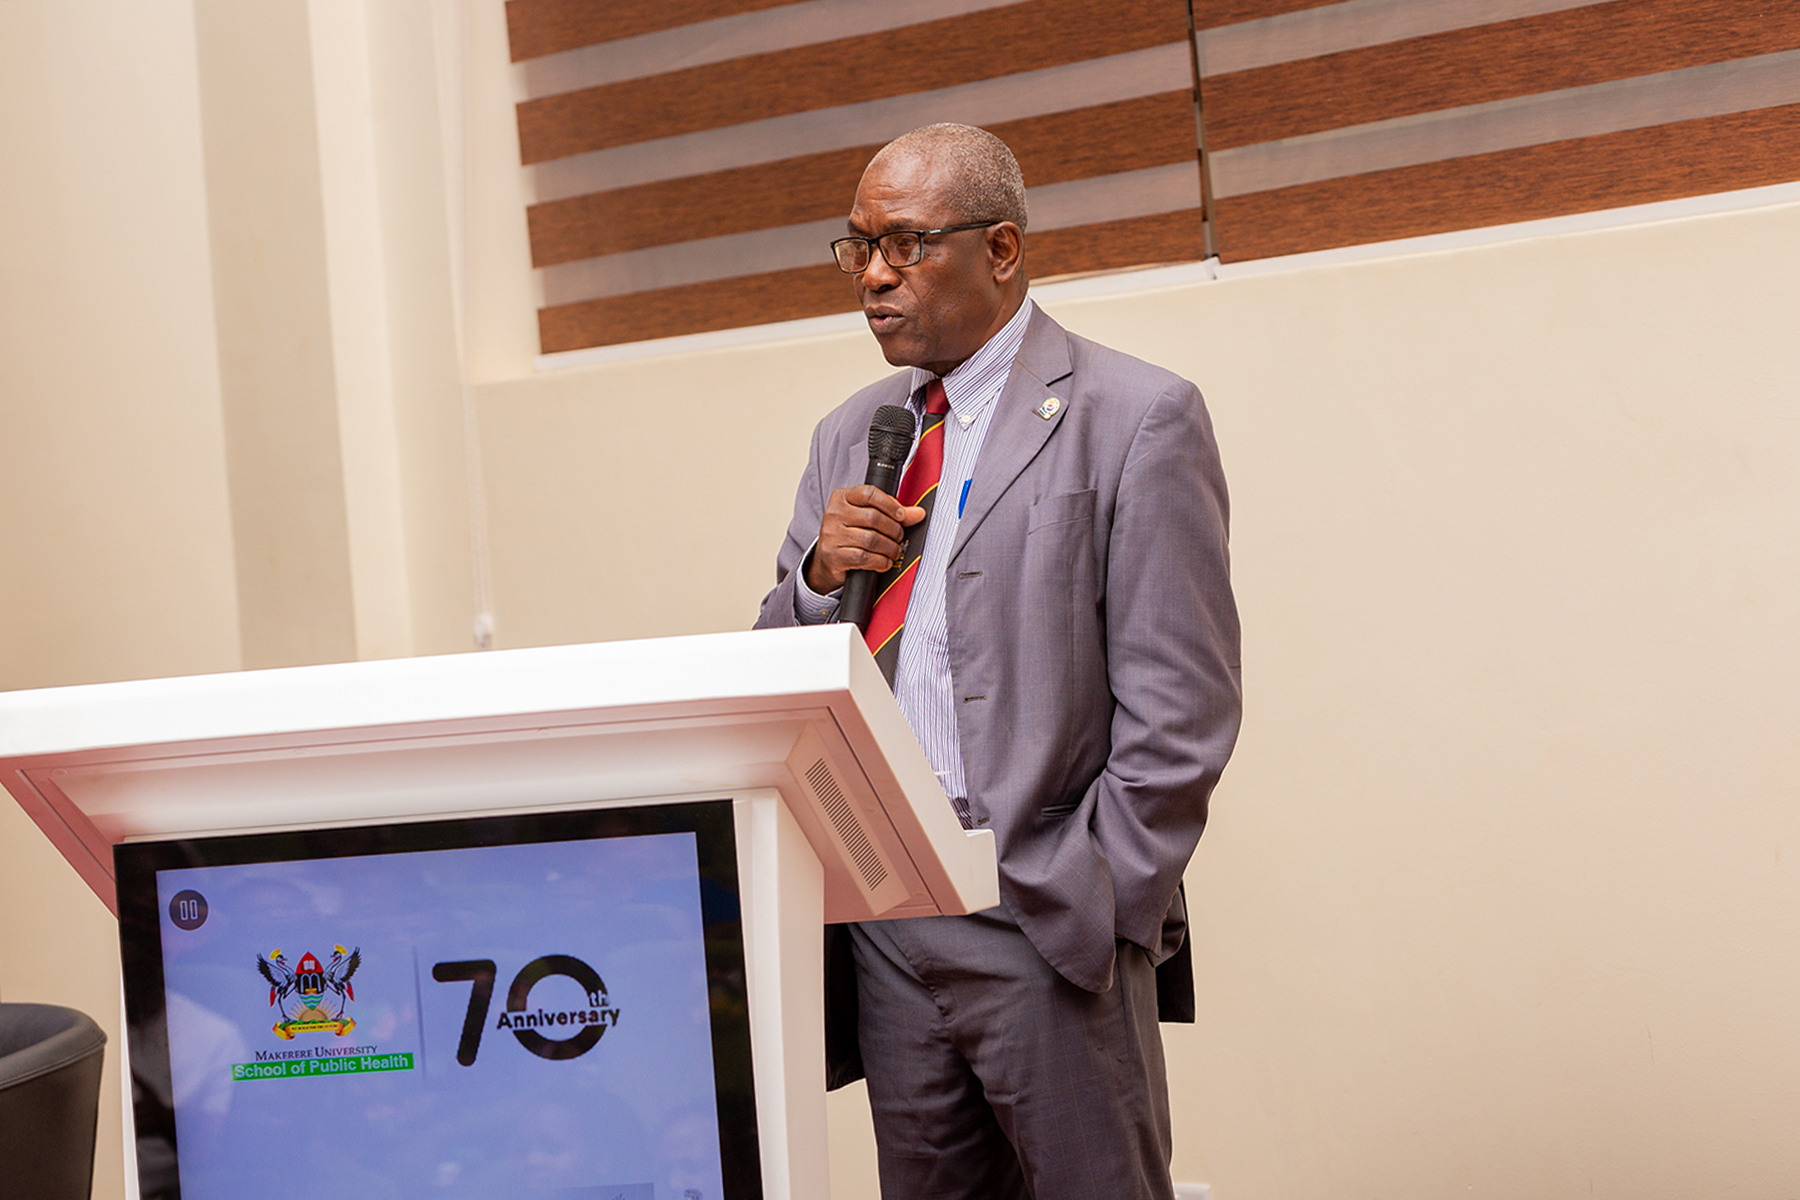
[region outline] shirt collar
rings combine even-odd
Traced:
[[[967,360],[942,377],[950,408],[960,420],[971,419],[997,398],[1022,343],[1035,306],[1031,299],[1026,298],[1012,318]],[[923,409],[922,389],[937,375],[923,368],[913,367],[911,405],[922,413]]]

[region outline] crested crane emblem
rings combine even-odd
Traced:
[[[352,979],[361,964],[360,948],[349,950],[337,944],[328,963],[324,964],[309,950],[291,968],[280,948],[256,959],[259,972],[269,984],[269,1005],[279,1010],[282,1018],[273,1027],[273,1033],[285,1040],[292,1040],[299,1033],[330,1032],[341,1038],[354,1030],[355,1020],[347,1015],[348,1005],[356,999]]]

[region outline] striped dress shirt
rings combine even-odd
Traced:
[[[968,485],[977,469],[979,454],[1035,306],[1028,298],[1015,315],[977,353],[942,378],[951,411],[945,422],[944,461],[925,546],[909,601],[893,680],[896,699],[937,774],[947,796],[957,800],[968,796],[958,738],[948,649],[945,586],[948,563]],[[839,592],[822,597],[808,587],[803,568],[795,581],[796,616],[805,625],[828,622],[836,614]],[[935,375],[915,366],[908,405],[920,427],[924,422],[925,386]],[[811,562],[811,549],[801,563]]]

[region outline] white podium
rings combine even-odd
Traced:
[[[0,781],[115,913],[112,846],[132,842],[728,799],[735,832],[761,1170],[765,1197],[826,1198],[821,923],[978,911],[999,902],[992,835],[963,830],[854,627],[820,627],[334,665],[0,694]]]

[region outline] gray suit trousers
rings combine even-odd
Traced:
[[[859,1035],[876,1129],[882,1200],[1172,1200],[1170,1120],[1154,971],[1144,950],[1119,942],[1112,988],[1097,994],[1071,984],[1049,965],[1002,906],[977,915],[885,921],[852,926],[860,1010]]]

